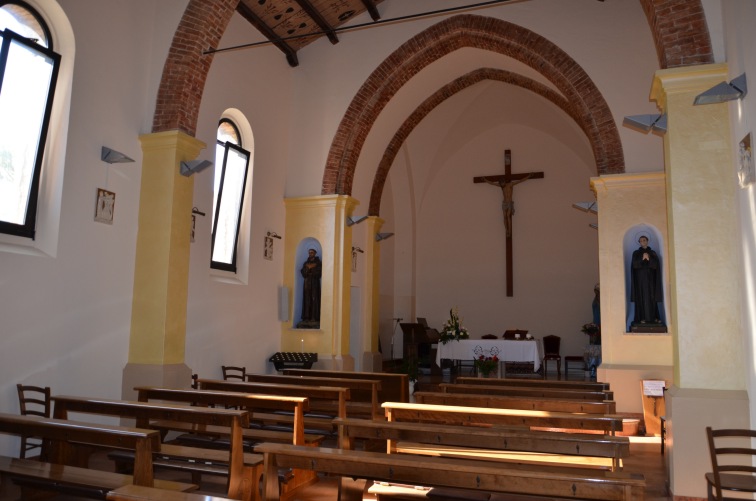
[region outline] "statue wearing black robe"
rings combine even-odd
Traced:
[[[303,278],[303,297],[301,321],[297,326],[307,328],[319,328],[320,322],[321,286],[322,264],[314,249],[310,249],[308,259],[304,262],[300,271]]]
[[[631,266],[631,301],[635,303],[635,310],[634,323],[659,323],[660,319],[658,303],[663,301],[660,263],[657,253],[648,246],[648,239],[644,236],[639,238],[640,247],[632,253]]]

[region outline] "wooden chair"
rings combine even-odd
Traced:
[[[756,438],[756,431],[747,429],[722,429],[714,430],[708,426],[706,430],[712,466],[712,471],[705,474],[709,501],[715,500],[720,501],[730,499],[723,497],[722,491],[735,491],[752,493],[756,492],[756,467],[754,461],[756,457],[756,450],[752,444],[752,440]]]
[[[50,387],[42,387],[27,385],[17,384],[20,412],[21,415],[31,415],[49,418],[51,413],[51,398]],[[40,458],[43,454],[42,441],[31,436],[21,435],[21,443],[20,447],[19,458],[26,458],[29,451],[40,448]]]
[[[544,356],[542,360],[544,379],[546,378],[547,370],[547,361],[557,361],[557,367],[558,377],[561,378],[561,360],[560,349],[561,337],[554,335],[547,335],[543,339]]]
[[[226,366],[222,366],[223,378],[225,380],[232,380],[237,379],[242,381],[246,381],[246,368],[244,367]]]

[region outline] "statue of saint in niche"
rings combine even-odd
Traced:
[[[303,296],[301,320],[297,325],[297,328],[312,328],[316,329],[320,327],[321,286],[322,264],[316,250],[312,248],[308,250],[308,258],[303,264],[300,272],[303,278]]]
[[[642,235],[639,239],[640,247],[633,252],[631,260],[631,300],[635,305],[635,313],[633,327],[642,324],[661,325],[659,309],[659,303],[663,302],[661,265],[657,254],[648,244],[648,236]]]

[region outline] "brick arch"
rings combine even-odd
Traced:
[[[400,88],[427,65],[460,48],[471,47],[501,53],[529,65],[554,84],[567,100],[572,111],[571,115],[580,117],[579,123],[590,140],[599,174],[624,172],[624,156],[616,125],[606,102],[598,89],[581,67],[561,49],[536,33],[506,21],[474,15],[458,15],[437,23],[409,40],[392,53],[369,77],[357,93],[342,119],[329,152],[323,179],[322,194],[350,194],[357,160],[365,140],[379,114]]]
[[[710,36],[701,0],[640,0],[641,5],[647,17],[657,51],[659,66],[663,69],[682,66],[713,63],[714,59]]]
[[[486,80],[492,80],[514,85],[527,89],[547,99],[564,111],[585,131],[584,119],[566,99],[550,88],[531,79],[515,73],[499,69],[487,68],[482,68],[468,73],[443,86],[421,103],[400,126],[386,148],[375,175],[372,188],[369,207],[369,215],[376,216],[380,215],[380,207],[383,190],[389,171],[402,144],[420,122],[437,106],[457,93],[479,82]]]

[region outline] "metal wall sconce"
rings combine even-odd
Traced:
[[[357,253],[364,253],[363,249],[362,249],[358,247],[352,246],[352,272],[356,272],[357,270]]]
[[[275,232],[268,231],[264,239],[264,258],[268,260],[272,260],[273,256],[273,245],[274,239],[281,239],[282,237]]]
[[[134,160],[124,154],[107,147],[102,146],[101,151],[101,160],[107,163],[113,164],[114,163],[127,163],[134,162]]]
[[[593,202],[584,202],[572,203],[572,207],[582,211],[594,214],[598,214],[598,205],[597,200]]]
[[[368,218],[368,216],[359,216],[357,217],[347,216],[346,221],[347,226],[351,226],[360,223]]]
[[[213,165],[213,162],[206,160],[195,160],[191,161],[180,161],[180,174],[184,176],[188,177],[209,167]]]
[[[393,236],[395,234],[393,233],[377,233],[375,236],[375,241],[378,242],[385,240]]]
[[[623,125],[641,132],[646,133],[650,131],[661,133],[667,132],[667,118],[666,114],[643,114],[645,115],[624,116]]]
[[[715,104],[740,99],[746,96],[747,92],[747,82],[745,72],[729,83],[722,82],[698,95],[694,100],[694,105]]]

